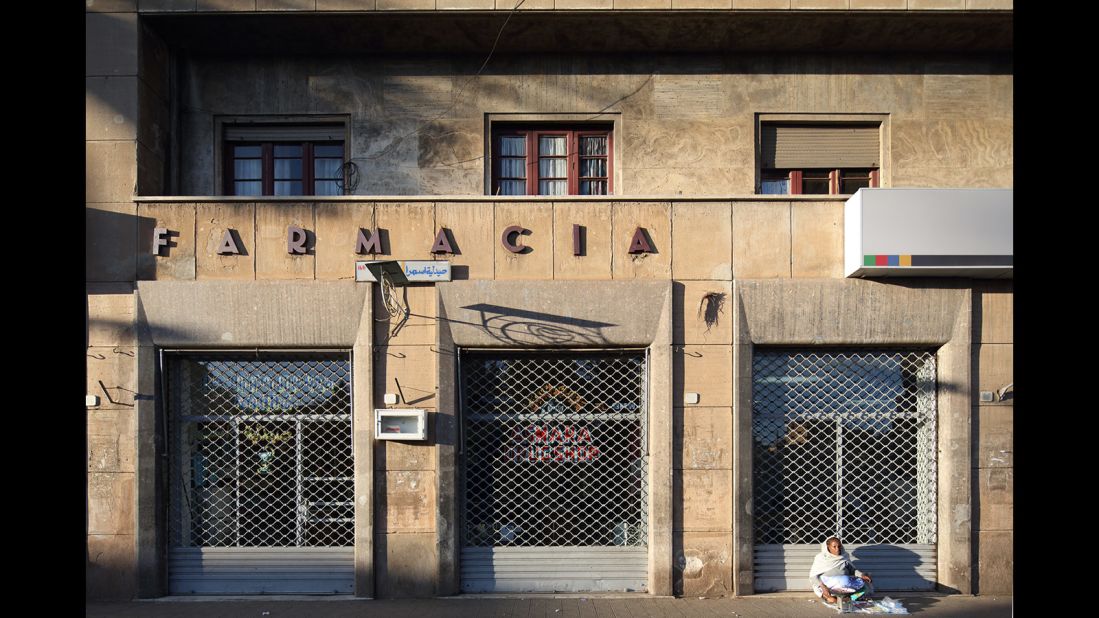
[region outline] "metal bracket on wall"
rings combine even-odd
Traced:
[[[111,396],[108,389],[101,380],[97,380],[108,402],[113,404],[131,407],[135,405],[131,403],[129,404],[119,401],[115,401]],[[115,389],[126,391],[129,390],[122,387],[115,386]],[[127,391],[132,393],[134,391]],[[137,398],[135,395],[135,401]]]
[[[407,405],[408,403],[404,395],[398,380],[395,376],[394,381],[396,385],[401,402]]]

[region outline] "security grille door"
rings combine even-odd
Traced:
[[[933,590],[936,577],[936,373],[934,353],[926,351],[823,349],[814,350],[756,349],[753,360],[753,488],[755,591],[809,590],[809,569],[821,543],[830,536],[839,536],[857,568],[872,574],[877,590]]]
[[[460,361],[463,442],[463,515],[461,562],[462,589],[466,592],[641,591],[647,589],[648,523],[646,364],[643,351],[541,354],[463,352]]]
[[[350,356],[345,354],[213,355],[173,355],[167,357],[167,392],[169,407],[169,589],[171,594],[230,594],[353,593],[353,477]]]

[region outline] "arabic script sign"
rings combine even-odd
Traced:
[[[451,266],[449,261],[417,261],[409,260],[403,262],[404,272],[409,281],[414,282],[422,281],[426,282],[445,281],[451,281]]]
[[[449,260],[407,260],[400,262],[405,275],[409,282],[428,282],[451,281],[451,265]],[[366,267],[367,261],[357,261],[355,270],[357,282],[372,282],[377,281]]]

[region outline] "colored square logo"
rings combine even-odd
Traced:
[[[875,261],[875,255],[864,255],[864,266],[874,266],[876,262]]]
[[[899,266],[899,256],[895,255],[887,256],[887,261],[889,266]]]
[[[874,257],[876,258],[875,262],[875,266],[885,266],[889,265],[888,262],[888,257],[890,256],[884,255],[879,255]]]

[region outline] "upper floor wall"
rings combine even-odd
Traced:
[[[845,11],[1012,11],[1014,0],[526,0],[519,5],[520,10],[652,10],[656,9],[688,11],[694,10]],[[511,11],[519,4],[518,0],[246,0],[237,2],[220,0],[87,0],[87,11],[116,11],[128,9],[150,14],[170,12],[280,12],[411,11],[459,10],[470,11]]]
[[[759,183],[758,120],[764,114],[825,114],[830,121],[872,116],[882,120],[881,187],[1011,187],[1013,170],[1013,80],[1010,57],[995,53],[940,54],[912,53],[841,54],[747,51],[732,53],[498,53],[479,74],[483,54],[269,55],[186,54],[178,67],[178,167],[172,172],[176,195],[223,195],[219,119],[267,116],[335,116],[347,123],[347,156],[359,169],[354,195],[478,196],[493,192],[486,160],[492,125],[507,120],[600,120],[613,124],[612,194],[623,196],[719,196],[755,194]]]
[[[493,114],[524,113],[543,120],[563,110],[586,120],[599,111],[614,122],[613,195],[745,195],[758,188],[756,119],[767,113],[870,113],[882,119],[880,186],[1010,186],[1012,3],[993,0],[783,0],[730,0],[603,2],[526,0],[515,13],[475,0],[417,2],[369,0],[97,0],[87,2],[87,203],[124,204],[135,195],[220,195],[226,187],[215,179],[221,144],[210,120],[240,113],[336,114],[347,121],[348,158],[374,166],[351,194],[484,195],[491,183],[484,161]]]

